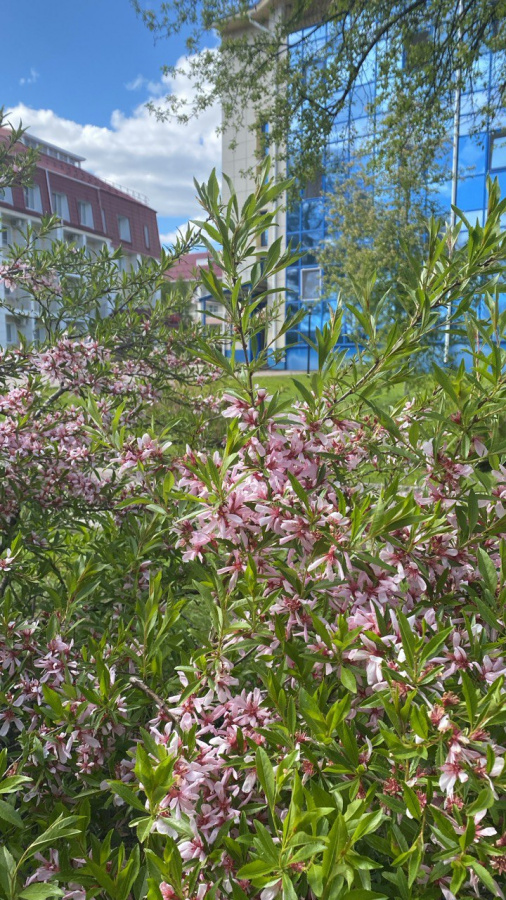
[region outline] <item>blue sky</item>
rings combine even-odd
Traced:
[[[160,232],[170,240],[175,229],[198,212],[193,199],[192,177],[206,178],[212,167],[220,164],[220,142],[214,131],[220,119],[217,107],[187,127],[173,122],[158,124],[143,106],[148,99],[159,99],[169,92],[190,92],[192,87],[182,76],[174,81],[162,80],[161,69],[165,63],[174,64],[185,55],[184,35],[156,40],[137,16],[128,0],[82,0],[72,3],[55,0],[2,0],[2,104],[9,110],[13,121],[21,118],[34,134],[86,157],[85,166],[98,174],[145,193],[159,213]]]

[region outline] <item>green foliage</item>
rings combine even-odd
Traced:
[[[244,358],[199,336],[195,355],[221,371],[233,389],[221,399],[229,427],[221,451],[191,449],[175,460],[165,434],[142,435],[124,410],[141,408],[139,395],[107,401],[93,379],[106,371],[79,363],[76,379],[50,400],[56,418],[73,409],[72,434],[85,434],[100,490],[96,505],[85,506],[89,480],[74,507],[65,506],[66,493],[35,494],[36,479],[48,470],[54,439],[22,459],[32,477],[2,533],[0,601],[0,835],[0,900],[43,900],[50,897],[126,900],[274,900],[438,900],[442,892],[464,900],[476,889],[485,900],[501,895],[504,867],[504,787],[506,541],[504,431],[506,320],[496,299],[506,263],[506,239],[499,228],[505,205],[492,184],[487,225],[470,229],[469,244],[454,250],[458,227],[446,233],[433,221],[425,261],[412,261],[408,280],[400,289],[407,321],[383,331],[366,294],[345,302],[366,336],[354,361],[337,350],[343,309],[315,337],[320,369],[309,379],[294,381],[296,400],[254,387],[266,351],[252,354],[259,305],[270,298],[266,279],[294,257],[276,244],[260,269],[257,237],[273,220],[263,211],[284,189],[266,181],[267,168],[241,210],[234,191],[224,204],[214,175],[197,192],[203,209],[202,234],[214,264],[202,277],[236,337]],[[451,301],[450,327],[471,334],[470,369],[438,369],[416,396],[387,405],[381,398],[388,386],[408,380],[421,342],[440,328]],[[16,360],[6,353],[1,421],[3,441],[34,427],[47,399],[47,385],[31,376],[34,411],[7,385]],[[488,300],[490,318],[478,319],[473,304],[480,294]],[[64,345],[79,362],[82,343]],[[2,451],[6,469],[16,455]],[[62,347],[45,347],[46,360]]]
[[[294,5],[278,5],[253,9],[243,0],[231,4],[222,0],[171,2],[162,0],[147,7],[138,0],[131,1],[146,25],[155,35],[173,35],[185,28],[190,59],[185,61],[185,75],[189,71],[195,89],[189,96],[166,98],[169,110],[184,123],[219,99],[232,142],[237,128],[245,128],[245,110],[252,110],[257,129],[267,120],[270,126],[270,140],[281,158],[283,146],[288,150],[291,169],[303,185],[321,173],[322,156],[331,135],[338,132],[343,110],[356,95],[362,103],[365,87],[376,73],[379,88],[376,104],[383,117],[376,146],[385,164],[399,158],[407,145],[425,152],[431,147],[432,162],[452,115],[453,92],[457,84],[472,84],[476,90],[475,123],[478,128],[503,106],[505,22],[504,4],[480,0],[460,5],[452,0],[343,0],[337,4],[320,4],[316,9],[312,0],[303,0]],[[481,65],[481,56],[486,48],[496,52],[491,83],[491,107],[480,99],[479,91],[488,86],[489,77]],[[211,30],[219,32],[220,47],[208,50]],[[169,113],[153,104],[156,114],[161,118]],[[286,141],[290,127],[295,140]],[[164,70],[174,75],[174,66]]]

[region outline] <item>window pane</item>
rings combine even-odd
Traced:
[[[486,171],[486,135],[482,134],[475,137],[467,136],[460,137],[459,142],[459,168],[472,169],[472,174],[480,175]],[[505,160],[506,158],[506,138],[505,140]]]
[[[299,289],[299,268],[290,268],[286,270],[286,287],[291,291],[295,291],[298,295]],[[289,296],[292,297],[292,295]]]
[[[81,225],[91,228],[93,227],[93,216],[91,203],[84,201],[78,201],[79,220]]]
[[[319,228],[323,226],[324,216],[322,200],[305,200],[302,204],[302,231]]]
[[[483,225],[484,212],[483,208],[474,210],[466,211],[466,217],[472,226],[476,225],[477,220],[479,225]]]
[[[463,179],[459,181],[457,189],[457,206],[465,210],[471,209],[474,210],[485,207],[485,176],[477,176],[471,178]]]
[[[316,266],[317,262],[316,256],[313,255],[313,254],[307,253],[301,258],[301,265],[304,266]]]
[[[64,194],[53,192],[52,195],[52,203],[53,213],[57,215],[62,219],[69,220],[69,212],[67,196]]]
[[[301,235],[301,244],[303,249],[311,249],[320,245],[322,240],[322,232],[319,230],[310,232],[306,232]]]
[[[39,212],[42,212],[40,189],[37,185],[29,187],[24,188],[25,206],[29,209]]]
[[[131,241],[130,222],[128,218],[124,216],[118,216],[119,235],[122,240],[129,242]]]
[[[319,295],[320,281],[320,272],[319,268],[313,268],[311,269],[301,270],[301,300],[309,300],[318,299]]]
[[[500,135],[491,137],[491,170],[506,168],[506,135]]]
[[[299,232],[300,228],[300,220],[299,216],[300,212],[300,207],[299,205],[293,209],[292,209],[287,212],[287,232]]]
[[[13,205],[12,190],[10,187],[0,189],[0,201]]]
[[[495,176],[498,180],[501,196],[503,199],[506,195],[506,172],[498,172]]]

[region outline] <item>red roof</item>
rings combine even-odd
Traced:
[[[51,192],[64,193],[67,197],[69,216],[63,224],[89,233],[109,238],[114,246],[120,245],[141,255],[159,257],[161,248],[155,210],[128,192],[106,182],[77,165],[53,157],[40,150],[33,182],[39,187],[43,214],[50,214],[52,210]],[[12,203],[0,199],[0,207],[37,216],[41,214],[26,207],[23,192],[19,186],[14,185],[12,191]],[[85,226],[81,224],[78,206],[79,202],[91,203],[93,225]],[[125,216],[130,222],[130,240],[120,237],[118,220]],[[6,140],[10,130],[0,127],[0,140]],[[14,152],[26,152],[25,146],[18,142]]]
[[[209,269],[210,256],[204,251],[202,252],[196,252],[187,254],[179,259],[167,273],[167,278],[171,280],[196,281],[199,277],[199,268]],[[213,267],[216,272],[221,275],[221,270],[213,262]]]

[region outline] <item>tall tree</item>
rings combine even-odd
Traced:
[[[391,126],[383,151],[387,156],[391,145],[402,138],[407,116],[398,114],[407,104],[416,107],[416,129],[430,139],[447,126],[456,84],[475,85],[480,91],[475,108],[477,120],[492,116],[504,101],[506,78],[506,0],[310,0],[287,2],[262,0],[254,7],[246,0],[157,0],[147,6],[140,0],[131,0],[146,24],[156,35],[171,35],[188,28],[189,72],[196,90],[184,99],[168,96],[168,107],[157,115],[174,114],[184,121],[220,99],[226,123],[242,124],[245,109],[255,110],[258,121],[268,115],[271,139],[290,154],[291,170],[305,182],[318,170],[324,149],[358,86],[371,80],[371,65],[375,67],[378,88],[373,104],[390,114]],[[483,71],[483,50],[494,50],[493,71]],[[210,43],[211,31],[219,35],[219,46],[211,50],[201,48]],[[294,141],[285,142],[290,123],[297,122]]]

